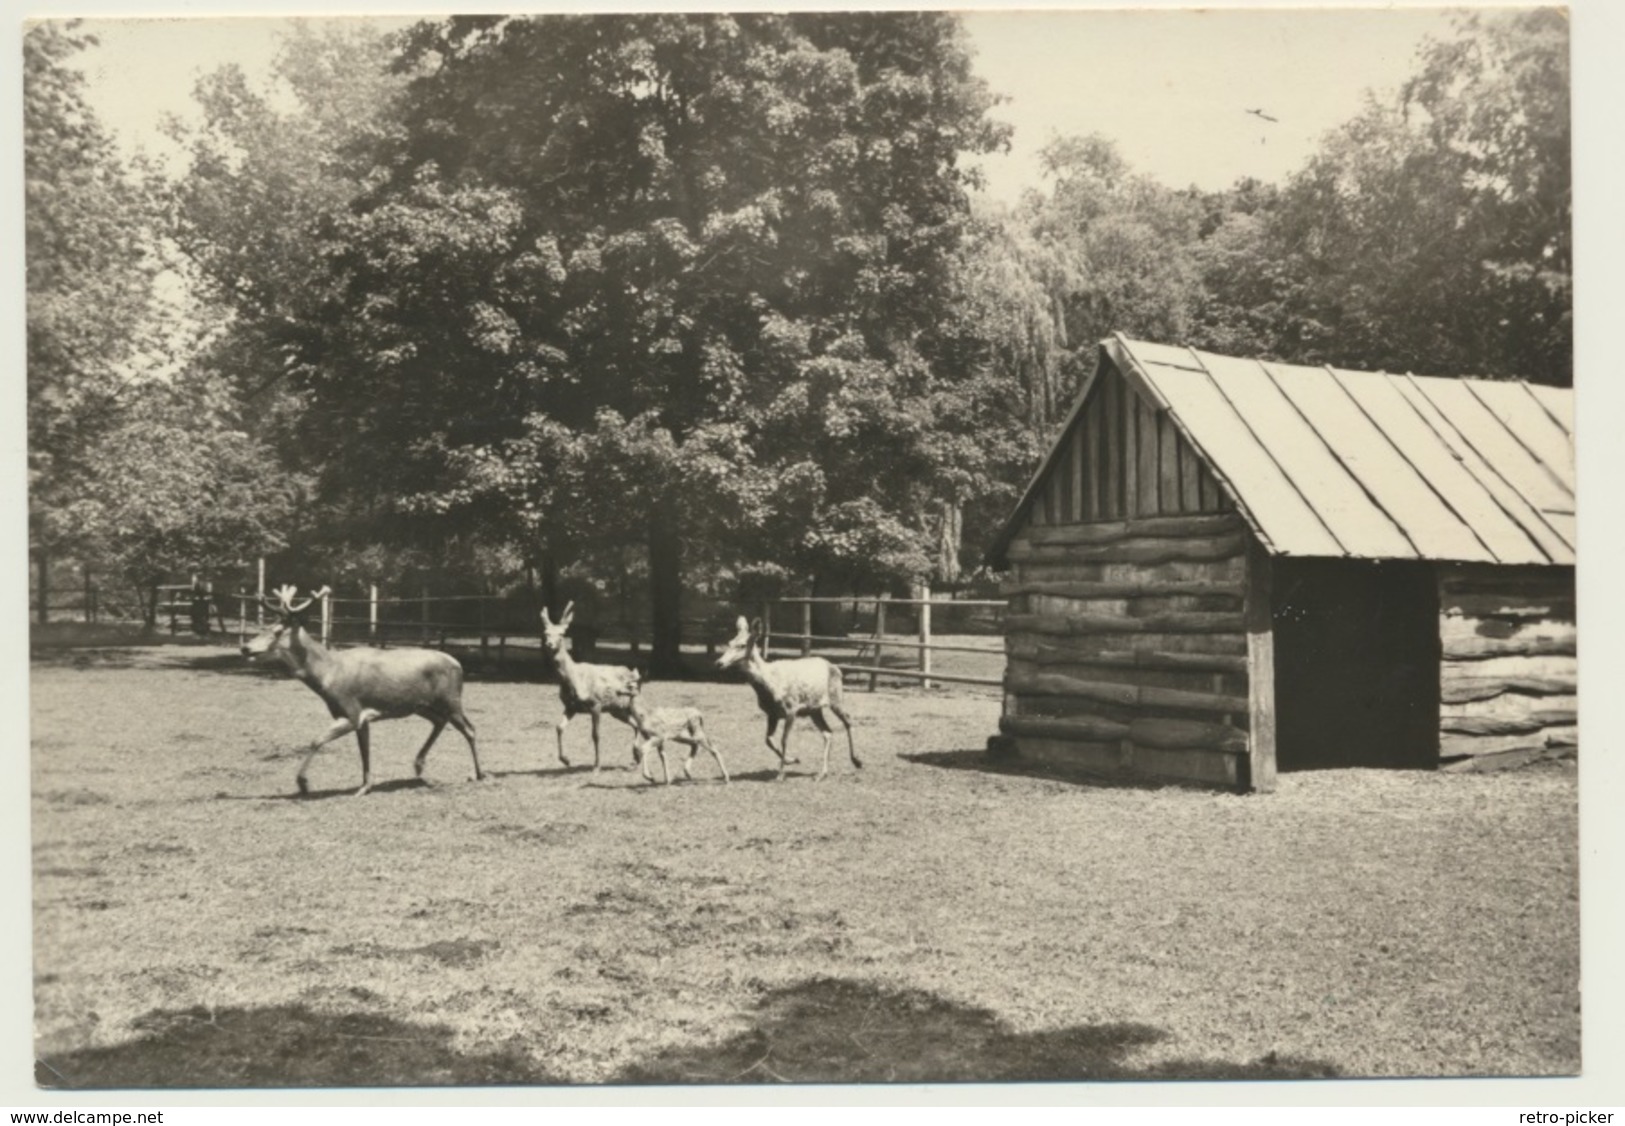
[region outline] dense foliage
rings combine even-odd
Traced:
[[[168,569],[288,543],[336,579],[397,581],[418,574],[578,576],[648,585],[659,662],[674,657],[684,588],[753,580],[839,590],[959,575],[976,562],[1110,331],[1303,362],[1568,382],[1572,372],[1567,23],[1548,10],[1463,16],[1455,36],[1425,45],[1410,83],[1327,136],[1301,171],[1278,186],[1244,181],[1221,193],[1171,188],[1135,172],[1106,137],[1056,137],[1044,151],[1044,184],[1011,210],[978,201],[968,159],[1005,141],[956,18],[938,13],[449,17],[386,38],[357,24],[301,28],[283,42],[272,93],[227,67],[200,80],[201,126],[177,132],[191,165],[160,194],[127,175],[77,93],[72,28],[42,23],[28,34],[30,452],[35,550],[70,536]],[[179,249],[211,327],[184,355],[151,361],[152,285],[168,248]],[[175,468],[185,465],[208,497],[266,495],[256,522],[172,527]],[[187,400],[208,425],[184,455],[165,421]],[[102,435],[136,417],[145,429],[111,458]],[[160,385],[136,412],[112,408],[132,385]],[[136,486],[118,505],[101,502],[111,480]]]
[[[126,167],[83,98],[83,79],[70,60],[95,42],[69,24],[37,23],[24,36],[25,94],[29,476],[29,542],[42,589],[48,588],[51,561],[67,557],[94,563],[144,587],[188,569],[209,572],[240,565],[281,544],[280,528],[291,510],[291,483],[268,447],[243,432],[238,401],[208,362],[206,346],[177,327],[177,302],[161,294],[166,262],[158,197],[149,179]]]

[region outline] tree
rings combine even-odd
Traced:
[[[1572,380],[1570,147],[1566,19],[1558,11],[1541,10],[1504,16],[1463,16],[1455,38],[1425,44],[1416,75],[1392,104],[1371,98],[1361,114],[1327,136],[1305,167],[1280,191],[1226,210],[1199,251],[1206,282],[1196,342],[1312,363],[1331,362],[1361,367],[1519,377],[1560,384]]]
[[[951,312],[950,258],[966,229],[970,177],[958,158],[999,142],[956,21],[934,12],[803,15],[456,18],[415,28],[400,65],[412,72],[399,137],[382,145],[375,187],[324,226],[326,276],[296,320],[304,332],[291,366],[323,448],[338,451],[327,480],[387,500],[394,513],[449,529],[496,510],[541,533],[551,551],[593,538],[581,519],[646,541],[657,670],[676,664],[684,548],[710,543],[849,580],[929,567],[923,507],[942,453],[928,440],[963,373],[936,364],[934,326]],[[563,468],[582,488],[563,495],[534,470]],[[748,534],[717,519],[720,510],[747,522]]]
[[[1404,87],[1404,106],[1420,112],[1431,153],[1446,175],[1461,185],[1463,242],[1478,266],[1469,295],[1480,308],[1469,369],[1562,384],[1572,383],[1572,202],[1569,45],[1568,15],[1558,9],[1537,9],[1503,16],[1463,15],[1456,39],[1429,43],[1422,55],[1422,71]]]
[[[149,595],[146,613],[149,626],[155,622],[155,587],[167,578],[190,571],[211,574],[245,569],[254,559],[282,547],[303,483],[281,471],[268,449],[239,427],[236,395],[227,384],[200,365],[172,379],[141,387],[97,456],[86,463],[81,495],[60,514],[75,525],[97,560]]]
[[[24,35],[25,195],[27,324],[27,385],[30,547],[44,576],[53,555],[83,546],[82,530],[68,514],[87,498],[88,468],[143,377],[164,362],[149,329],[148,313],[159,263],[153,236],[154,212],[144,186],[125,171],[109,137],[83,98],[83,77],[71,61],[96,41],[76,31],[77,23],[43,21],[32,25]]]
[[[277,468],[263,444],[245,432],[236,391],[218,375],[225,352],[208,350],[204,326],[187,322],[175,304],[155,297],[155,278],[175,263],[162,237],[160,200],[151,171],[139,179],[121,165],[109,137],[83,101],[83,79],[70,60],[96,41],[73,31],[76,25],[44,22],[32,26],[25,37],[31,545],[43,573],[52,555],[66,550],[148,587],[177,572],[234,567],[277,545],[289,514],[291,479]]]
[[[201,76],[193,91],[201,123],[170,122],[169,132],[186,154],[186,173],[168,184],[169,232],[186,256],[197,293],[219,330],[209,344],[211,369],[228,381],[255,422],[254,436],[275,452],[281,474],[310,480],[298,530],[288,530],[304,570],[342,581],[398,582],[421,572],[456,570],[358,480],[350,487],[324,487],[322,481],[350,482],[346,472],[362,449],[333,449],[309,423],[307,398],[287,369],[315,334],[305,318],[322,287],[334,223],[365,188],[375,149],[397,127],[397,99],[408,78],[391,72],[394,40],[364,22],[297,22],[279,42],[266,87],[257,87],[234,65]],[[467,564],[469,543],[448,547]]]

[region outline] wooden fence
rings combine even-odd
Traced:
[[[415,596],[386,597],[373,587],[366,596],[346,597],[329,594],[323,597],[310,626],[324,645],[478,647],[482,658],[494,656],[499,664],[505,663],[511,651],[539,655],[542,640],[538,606],[532,607],[529,600],[493,595],[437,595],[424,591]],[[578,657],[600,642],[624,644],[635,658],[648,643],[645,624],[610,617],[588,626],[580,623],[571,631]],[[264,623],[265,613],[256,593],[236,593],[238,635],[242,640]],[[721,633],[710,620],[684,619],[684,633],[692,645],[703,641],[708,655],[716,654]]]
[[[927,688],[938,682],[1001,687],[1002,677],[943,672],[933,668],[933,654],[983,654],[1002,662],[1004,655],[1002,636],[995,630],[990,635],[998,644],[968,645],[933,641],[933,611],[992,610],[1001,618],[1008,604],[1003,600],[972,600],[927,598],[785,597],[763,607],[764,649],[771,650],[774,636],[774,608],[779,607],[781,626],[787,616],[799,617],[799,632],[779,631],[781,648],[793,645],[803,657],[812,654],[815,643],[821,647],[855,648],[852,661],[832,661],[843,673],[868,677],[868,688],[873,691],[881,677],[899,677],[916,680]],[[813,607],[820,604],[852,607],[856,617],[864,606],[872,607],[873,631],[824,636],[813,632]],[[903,635],[888,633],[888,609],[911,610],[915,627]],[[883,665],[883,654],[887,650],[914,650],[917,656],[915,668]],[[873,664],[856,663],[872,655]]]

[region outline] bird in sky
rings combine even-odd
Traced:
[[[1278,119],[1268,114],[1261,108],[1245,109],[1246,113],[1257,116],[1263,120],[1274,123],[1278,123]]]

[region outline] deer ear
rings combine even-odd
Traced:
[[[736,624],[736,629],[739,634],[743,635],[749,631],[749,624],[744,616],[738,616]]]
[[[546,624],[550,626],[553,624],[549,614],[548,609],[544,606],[541,610],[540,616],[542,621]]]
[[[559,620],[560,627],[568,626],[573,617],[573,599],[566,606]]]
[[[754,636],[760,637],[765,636],[765,630],[762,618],[757,618],[752,622],[751,631]]]

